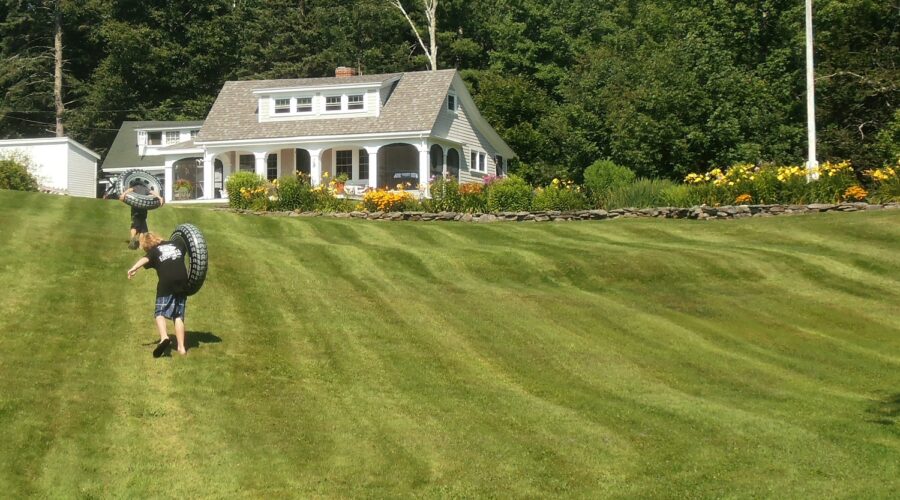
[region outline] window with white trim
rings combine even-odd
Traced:
[[[342,96],[326,96],[326,108],[325,106],[326,111],[340,111],[342,108],[341,99],[342,101]]]
[[[239,170],[247,172],[255,172],[255,158],[253,154],[249,155],[239,155]]]
[[[355,95],[348,95],[348,110],[360,110],[364,109],[364,99],[363,101],[364,96],[360,94]]]
[[[344,174],[350,179],[352,179],[352,150],[341,150],[335,152],[335,175],[338,176]]]
[[[274,101],[274,105],[273,109],[275,114],[286,114],[291,112],[291,98],[275,98]]]
[[[358,166],[359,178],[361,180],[368,180],[369,176],[369,155],[366,149],[360,149],[358,153],[359,157],[359,168]]]
[[[486,154],[484,153],[479,153],[478,164],[478,170],[481,172],[486,173],[487,171],[486,158]]]
[[[297,113],[309,113],[313,111],[312,102],[312,97],[299,97],[296,99],[297,105]]]
[[[191,140],[195,139],[199,133],[199,130],[191,130],[190,132],[190,136]]]
[[[477,170],[477,152],[473,150],[472,150],[470,154],[470,160],[469,169],[472,170]]]
[[[457,109],[456,96],[455,94],[451,93],[447,95],[447,109],[450,111],[455,113]]]
[[[162,145],[162,132],[156,131],[158,132],[147,132],[147,140],[146,144],[151,145]]]
[[[179,142],[180,135],[180,131],[165,131],[165,142],[167,145],[174,144]]]
[[[278,153],[271,153],[267,155],[267,179],[271,181],[277,179],[278,175]]]

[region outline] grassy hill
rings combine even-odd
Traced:
[[[168,234],[177,223],[192,222],[204,230],[211,252],[210,276],[203,290],[187,302],[189,356],[152,359],[155,272],[142,272],[130,283],[125,271],[140,255],[127,249],[128,211],[122,203],[0,191],[0,490],[11,497],[139,497],[482,496],[897,497],[900,480],[900,212],[833,214],[717,222],[639,220],[554,224],[381,223],[351,220],[249,217],[199,208],[165,207],[150,214],[150,228]]]

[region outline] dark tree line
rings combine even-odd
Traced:
[[[482,112],[522,158],[516,168],[531,181],[544,182],[558,175],[580,181],[583,170],[596,159],[609,158],[644,175],[680,177],[683,173],[739,162],[802,162],[806,155],[803,2],[796,0],[715,1],[677,0],[440,0],[437,10],[438,68],[460,68]],[[428,69],[430,65],[407,21],[390,0],[310,0],[271,2],[252,0],[67,0],[45,1],[0,0],[0,138],[53,135],[56,122],[53,51],[56,13],[60,14],[64,60],[61,99],[66,134],[103,153],[109,146],[120,123],[127,119],[203,119],[225,80],[330,76],[336,66],[352,66],[366,73]],[[817,109],[820,159],[851,159],[859,168],[879,166],[900,156],[900,113],[897,109],[900,74],[900,3],[896,0],[817,0],[816,5]],[[427,26],[421,3],[405,0],[406,9],[419,26]]]

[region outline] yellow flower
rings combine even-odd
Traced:
[[[328,178],[329,177],[329,173],[327,171],[322,174],[323,179],[324,178]]]

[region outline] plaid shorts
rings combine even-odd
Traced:
[[[184,295],[169,295],[167,296],[157,296],[156,301],[155,312],[154,317],[162,316],[168,319],[183,318],[185,317],[186,302],[187,297]]]

